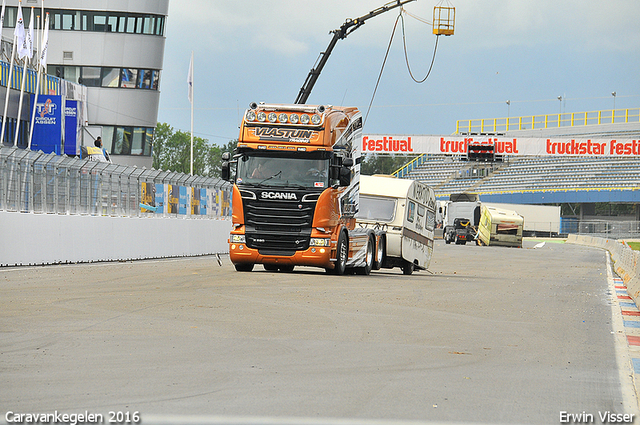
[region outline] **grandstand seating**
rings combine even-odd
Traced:
[[[433,187],[439,197],[458,192],[473,192],[481,194],[512,192],[540,192],[564,190],[568,191],[583,190],[633,190],[640,189],[640,158],[612,157],[512,157],[502,163],[480,163],[464,161],[461,157],[443,157],[431,156],[402,177],[420,180]]]

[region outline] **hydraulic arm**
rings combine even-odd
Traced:
[[[374,10],[363,16],[355,19],[347,19],[343,25],[338,29],[331,31],[333,36],[326,50],[320,53],[315,66],[310,71],[295,101],[295,104],[305,104],[317,80],[329,57],[338,41],[345,38],[354,31],[365,23],[369,19],[376,16],[403,5],[416,0],[397,0],[390,2],[379,8]]]

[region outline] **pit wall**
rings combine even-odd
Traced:
[[[119,261],[205,255],[228,252],[228,238],[231,227],[231,221],[227,219],[191,219],[172,217],[123,217],[24,213],[0,211],[0,266],[60,264],[84,262]]]
[[[570,234],[567,239],[567,243],[572,243],[582,245],[602,248],[610,252],[614,265],[614,270],[623,280],[627,287],[627,291],[637,306],[640,305],[637,300],[640,296],[640,252],[632,250],[626,243],[612,239],[608,239]]]

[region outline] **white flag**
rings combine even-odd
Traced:
[[[188,88],[188,98],[190,102],[193,102],[193,52],[192,52],[187,80]]]
[[[18,9],[17,19],[15,28],[14,33],[16,40],[17,52],[20,59],[24,58],[28,53],[26,44],[26,40],[24,24],[23,16],[21,6],[21,2],[19,2]]]
[[[30,60],[33,56],[33,47],[34,25],[34,9],[32,6],[31,8],[30,23],[28,32],[26,34],[26,40],[25,42],[27,50],[27,56]]]
[[[47,61],[48,44],[49,24],[49,14],[47,12],[44,27],[44,33],[42,43],[42,49],[40,57],[40,66],[42,66],[46,73]]]

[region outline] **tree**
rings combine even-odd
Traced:
[[[415,156],[405,155],[393,155],[387,154],[383,155],[373,154],[366,154],[361,165],[361,173],[365,175],[382,174],[391,174],[412,160]]]
[[[153,150],[153,168],[168,171],[180,172],[186,174],[190,173],[190,156],[191,136],[189,132],[177,131],[167,123],[158,123],[154,139]],[[221,156],[222,152],[235,147],[238,141],[231,141],[222,147],[211,145],[207,139],[194,136],[193,145],[193,174],[208,177],[220,177]]]

